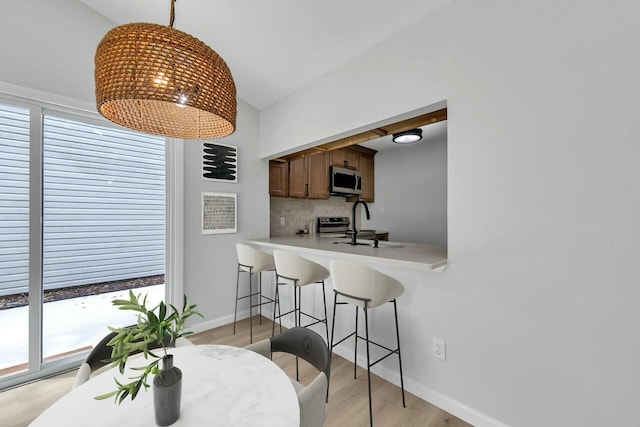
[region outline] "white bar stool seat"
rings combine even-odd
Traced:
[[[330,269],[334,293],[334,301],[333,320],[330,349],[355,335],[354,375],[356,379],[356,364],[358,339],[366,340],[367,366],[369,401],[370,425],[373,426],[373,420],[371,396],[371,378],[370,368],[382,360],[394,354],[398,355],[403,407],[406,407],[404,389],[399,334],[396,299],[404,293],[404,286],[397,280],[365,265],[339,260],[331,260]],[[369,335],[369,329],[368,310],[386,303],[393,303],[395,320],[397,348],[392,349],[370,340]],[[334,344],[336,305],[350,304],[356,306],[355,331]],[[369,343],[388,351],[385,355],[374,362],[370,362],[370,354]],[[363,308],[365,320],[365,338],[358,335],[358,309]]]
[[[249,297],[250,305],[250,342],[253,342],[252,332],[253,316],[253,308],[258,306],[260,317],[260,324],[262,324],[262,305],[275,302],[274,300],[262,294],[262,287],[261,276],[263,271],[273,271],[275,267],[274,257],[246,244],[240,243],[236,245],[238,261],[238,268],[236,288],[236,298],[234,316],[234,324],[233,333],[235,336],[236,328],[238,301]],[[249,273],[249,293],[243,296],[239,296],[239,289],[240,273]],[[252,278],[254,273],[258,273],[259,281],[258,292],[253,292],[252,283]],[[254,303],[254,296],[258,296],[258,302]]]
[[[320,323],[324,323],[327,341],[329,341],[325,287],[324,280],[329,277],[329,270],[319,264],[309,260],[292,252],[280,250],[274,250],[274,254],[276,274],[276,288],[274,310],[274,319],[272,335],[275,333],[275,323],[276,319],[280,319],[280,329],[282,330],[281,318],[293,312],[295,320],[295,326],[308,327]],[[322,319],[301,310],[301,296],[300,291],[302,287],[315,283],[322,283],[322,298],[324,306],[324,318]],[[280,310],[279,295],[278,286],[288,284],[293,284],[294,305],[294,309],[286,313],[282,314]],[[312,319],[311,323],[302,326],[302,316]],[[278,309],[278,315],[276,315],[276,304]]]

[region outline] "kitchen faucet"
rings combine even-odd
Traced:
[[[352,222],[351,241],[351,245],[356,245],[357,234],[356,223],[356,208],[358,204],[362,203],[365,209],[366,215],[366,219],[368,220],[370,219],[370,215],[367,203],[363,200],[356,200],[353,205],[352,210]]]

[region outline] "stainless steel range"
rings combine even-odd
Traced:
[[[349,228],[350,223],[350,219],[347,217],[318,217],[318,229],[319,237],[342,237],[346,236],[346,232]]]
[[[347,232],[350,228],[350,221],[349,217],[318,217],[318,237],[337,238],[347,238],[351,236]],[[375,230],[358,230],[358,238],[363,239],[373,239],[375,235]]]

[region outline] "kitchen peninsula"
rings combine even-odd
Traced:
[[[246,243],[258,246],[266,252],[281,250],[294,252],[329,269],[332,260],[344,260],[367,265],[400,281],[406,291],[398,299],[398,321],[400,325],[400,339],[403,344],[403,355],[422,355],[429,354],[431,342],[421,325],[434,325],[439,321],[434,310],[424,310],[424,303],[438,297],[441,285],[449,274],[445,269],[447,265],[447,247],[427,244],[404,243],[391,241],[379,241],[376,249],[373,240],[357,239],[357,245],[350,245],[350,237],[325,237],[320,233],[292,235],[247,240]],[[403,368],[406,390],[417,395],[426,396],[425,388],[415,384],[425,383],[429,370],[425,369],[424,357],[409,357],[403,360]],[[373,327],[373,334],[384,341],[395,336],[394,323],[389,321],[387,309],[371,310],[370,317]],[[311,313],[323,313],[325,299],[322,292],[315,289],[302,291],[300,304]],[[336,337],[345,337],[352,332],[353,312],[342,309],[333,319],[331,328]],[[372,367],[372,372],[397,385],[398,379],[397,362],[389,358]],[[353,340],[348,340],[332,351],[341,356],[353,360],[354,350]],[[282,307],[291,307],[294,303],[294,294],[290,286],[284,286],[279,294]],[[330,303],[336,295],[328,290],[333,288],[332,277],[325,280],[328,287],[326,298]],[[366,360],[361,353],[357,361],[358,365],[366,368]],[[285,318],[284,326],[293,326],[294,322],[289,318]],[[324,333],[319,326],[318,331]]]
[[[297,235],[248,240],[248,243],[273,249],[295,250],[296,252],[336,257],[347,260],[364,262],[372,264],[379,264],[418,270],[434,271],[441,271],[447,265],[447,247],[433,245],[382,241],[378,243],[379,247],[374,247],[373,240],[358,240],[359,245],[350,245],[348,239],[335,239],[320,237],[316,234],[305,235]]]

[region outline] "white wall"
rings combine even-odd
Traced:
[[[259,124],[259,112],[244,102],[238,101],[237,129],[234,134],[216,141],[238,147],[238,183],[224,183],[201,180],[202,154],[202,143],[197,141],[185,141],[184,218],[184,291],[190,300],[197,302],[199,309],[205,317],[204,323],[197,326],[199,330],[233,321],[237,267],[235,244],[249,238],[269,236],[268,162],[258,158]],[[237,193],[238,234],[201,235],[200,215],[201,191]],[[248,304],[241,304],[239,309],[248,310]],[[246,278],[243,274],[242,280],[246,291]]]
[[[414,144],[400,146],[378,152],[375,156],[375,203],[369,203],[370,220],[366,222],[366,217],[362,215],[362,228],[390,231],[389,239],[393,241],[429,244],[447,246],[447,140],[446,131],[434,138]],[[446,126],[446,121],[434,126]]]
[[[509,2],[455,0],[433,15],[261,114],[261,156],[270,156],[446,99],[448,108],[448,234],[450,263],[446,271],[424,278],[423,311],[431,313],[432,323],[416,326],[413,339],[430,341],[434,335],[447,341],[448,360],[443,363],[424,353],[427,374],[420,378],[421,385],[458,401],[457,412],[470,408],[513,427],[637,425],[637,390],[640,318],[637,306],[640,296],[635,263],[640,245],[640,173],[636,163],[640,155],[638,115],[640,108],[640,59],[635,53],[640,32],[635,17],[640,15],[640,5],[632,2],[568,1]]]
[[[79,2],[74,0],[23,0],[2,3],[3,22],[0,26],[0,81],[80,100],[95,104],[94,65],[95,50],[102,37],[116,25]]]

